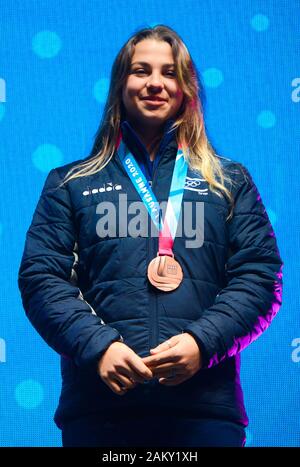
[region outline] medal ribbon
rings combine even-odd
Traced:
[[[153,191],[133,155],[127,151],[126,145],[120,137],[117,145],[118,155],[131,181],[147,209],[150,216],[159,233],[159,255],[162,256],[164,255],[173,256],[173,246],[180,215],[184,187],[188,166],[183,153],[182,149],[178,147],[172,178],[171,186],[169,194],[166,212],[163,224],[162,225],[159,204]]]

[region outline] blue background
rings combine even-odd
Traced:
[[[141,27],[162,23],[174,28],[184,40],[200,73],[206,92],[205,119],[208,134],[219,154],[241,162],[248,168],[259,190],[275,230],[284,264],[284,304],[268,330],[242,354],[242,377],[250,423],[248,429],[247,446],[300,446],[300,403],[299,255],[299,224],[300,62],[300,4],[298,0],[246,0],[239,2],[232,0],[50,0],[0,0],[0,204],[0,265],[1,277],[0,312],[0,446],[57,446],[61,444],[60,433],[52,420],[60,390],[59,356],[49,348],[31,326],[24,313],[17,287],[17,273],[23,249],[26,232],[48,171],[52,168],[88,156],[102,114],[112,63],[118,51],[131,34]]]

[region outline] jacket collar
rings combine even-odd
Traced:
[[[150,158],[149,154],[145,146],[135,131],[130,123],[126,119],[121,123],[121,127],[122,137],[124,142],[130,151],[136,158],[144,161],[145,162],[149,162]],[[158,163],[158,160],[165,150],[171,141],[173,142],[172,147],[176,142],[176,132],[174,129],[170,131],[171,127],[175,120],[169,119],[165,122],[164,133],[157,152],[155,159],[157,159],[156,163]]]

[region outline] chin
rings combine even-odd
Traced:
[[[140,120],[147,121],[151,121],[162,122],[168,119],[169,117],[168,115],[164,114],[158,114],[160,113],[153,111],[149,111],[151,112],[147,112],[147,114],[140,115],[138,118]]]

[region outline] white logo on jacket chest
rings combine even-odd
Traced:
[[[204,179],[196,178],[186,177],[184,189],[187,190],[194,191],[198,192],[199,195],[208,195],[208,188],[200,188],[202,182],[206,182],[206,180]]]
[[[118,191],[122,190],[122,187],[119,183],[115,184],[111,182],[109,182],[104,184],[100,187],[94,188],[89,187],[84,191],[82,193],[83,196],[87,196],[95,194],[113,191]]]

